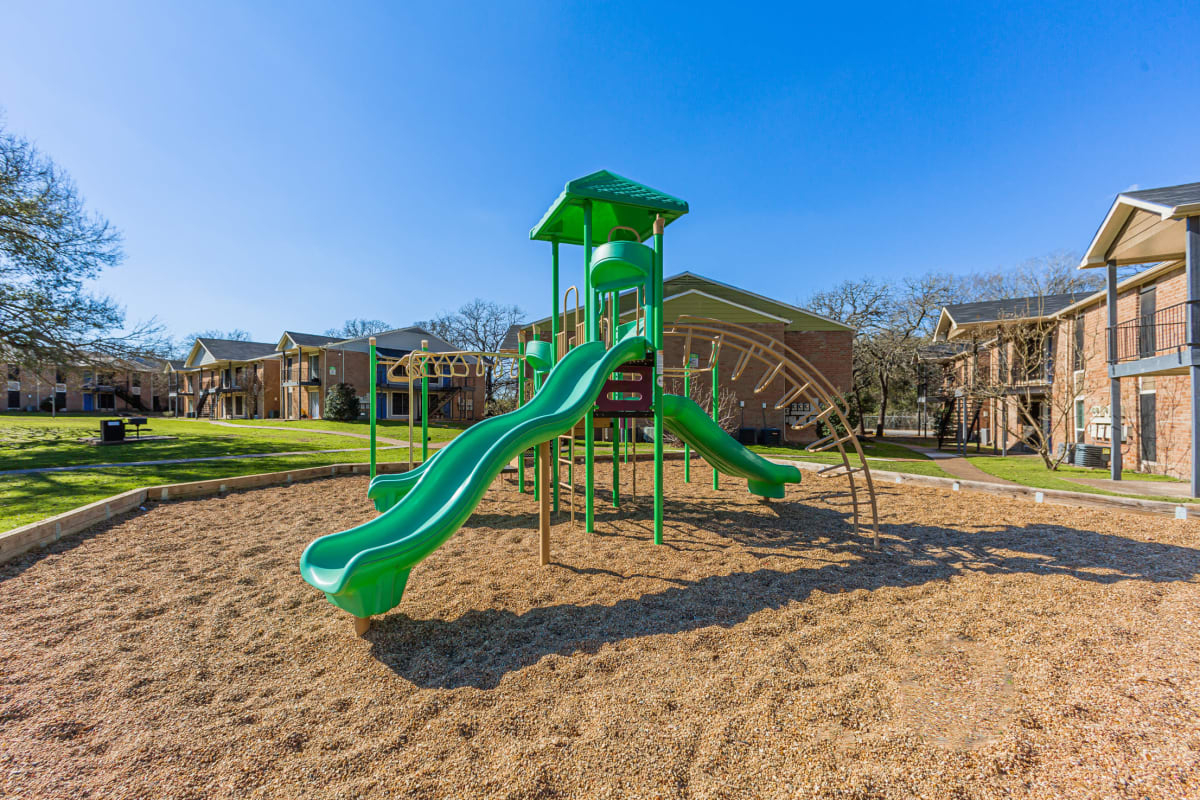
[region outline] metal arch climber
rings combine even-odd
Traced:
[[[712,342],[709,367],[692,368],[693,373],[713,368],[724,346],[740,353],[728,381],[736,381],[753,361],[763,364],[767,369],[752,391],[759,395],[778,379],[783,382],[783,392],[773,405],[776,410],[786,409],[792,403],[807,400],[820,410],[815,416],[789,427],[794,430],[803,430],[825,422],[830,432],[805,448],[810,452],[821,452],[836,449],[843,461],[818,470],[818,474],[845,475],[849,482],[856,531],[861,527],[859,489],[855,475],[862,474],[871,513],[871,527],[874,546],[879,547],[879,532],[877,500],[869,467],[860,443],[841,406],[841,398],[832,383],[804,357],[783,343],[749,327],[710,318],[683,315],[664,326],[664,336],[684,339],[683,359],[690,358],[692,341]],[[862,466],[852,466],[846,448],[847,443],[852,446]]]

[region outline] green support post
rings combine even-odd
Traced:
[[[663,302],[662,293],[663,271],[663,231],[666,223],[659,215],[654,222],[654,275],[652,281],[654,315],[653,342],[656,352],[656,362],[654,370],[653,399],[654,429],[654,486],[653,509],[653,534],[655,544],[663,544],[663,377],[658,365],[662,363],[663,353]]]
[[[611,422],[612,430],[612,461],[613,465],[612,474],[612,504],[614,508],[619,508],[620,486],[620,439],[617,418],[613,417]]]
[[[592,240],[593,240],[591,203],[587,202],[583,207],[584,217],[583,224],[585,288],[585,326],[588,341],[597,341],[598,321],[595,311],[595,294],[592,288],[591,271]],[[585,417],[585,531],[589,533],[594,532],[594,453],[595,437],[593,412],[590,407]]]
[[[690,461],[691,455],[690,450],[690,446],[685,440],[684,447],[684,479],[685,483],[690,483]],[[689,362],[684,368],[684,373],[683,384],[685,397],[690,399],[690,354],[689,356]]]
[[[369,401],[370,401],[369,414],[370,441],[369,454],[369,472],[371,480],[376,476],[377,466],[377,359],[376,337],[369,337],[370,386]]]
[[[560,329],[559,308],[559,243],[556,237],[551,243],[552,249],[552,279],[551,350],[551,364],[557,363],[557,352]],[[554,460],[551,471],[551,477],[553,488],[553,513],[559,513],[559,475],[560,441],[556,436],[551,451]]]
[[[714,351],[712,359],[712,392],[711,411],[713,422],[719,425],[719,394],[718,371],[718,353],[714,345]],[[712,485],[714,490],[719,489],[719,475],[718,470],[714,467],[712,471]]]
[[[429,412],[428,403],[428,363],[423,360],[422,365],[421,420],[422,418],[422,464],[428,460],[428,416]],[[422,351],[428,351],[428,340],[422,340],[421,345]]]
[[[518,359],[518,408],[524,405],[525,367],[524,358]],[[525,493],[525,453],[523,450],[518,457],[518,489],[519,493]],[[524,341],[519,341],[518,346],[518,352],[523,358],[525,350],[525,345]]]

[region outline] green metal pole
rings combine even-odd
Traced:
[[[428,362],[422,361],[422,382],[421,405],[422,433],[422,463],[428,460],[428,416],[429,412],[428,405]],[[428,340],[422,340],[421,345],[422,351],[428,351]]]
[[[617,418],[613,417],[611,422],[612,430],[612,460],[613,464],[612,477],[612,490],[613,494],[612,499],[612,504],[614,508],[619,508],[620,486],[620,438]]]
[[[685,456],[684,463],[684,477],[685,483],[690,483],[690,461],[691,455],[690,446],[685,440],[684,447],[684,452]],[[684,389],[684,396],[690,399],[690,363],[684,367],[684,377],[683,381]]]
[[[717,353],[714,352],[712,360],[712,392],[711,411],[713,422],[719,425],[719,401],[718,364]],[[719,489],[719,475],[718,470],[714,467],[712,471],[712,485],[714,490]]]
[[[551,363],[557,363],[558,340],[560,331],[559,304],[559,243],[556,238],[551,241],[552,249],[552,293],[551,338]],[[554,461],[551,466],[551,478],[553,485],[553,512],[558,514],[560,489],[559,484],[559,452],[560,440],[555,437],[551,450]]]
[[[595,311],[595,298],[590,271],[593,232],[592,227],[592,208],[590,202],[586,202],[583,209],[584,213],[583,228],[584,241],[585,305],[587,341],[597,340],[598,321]],[[590,407],[585,416],[585,531],[590,533],[594,531],[594,453],[595,437],[593,412]]]
[[[518,408],[524,405],[525,367],[525,362],[523,358],[518,360]],[[525,453],[523,450],[518,457],[518,491],[523,494],[525,491]],[[518,347],[518,352],[523,357],[525,350],[525,343],[519,340]]]
[[[376,337],[369,337],[370,387],[369,399],[370,401],[369,414],[370,442],[369,470],[371,480],[376,476],[377,464],[377,397],[377,360]]]
[[[612,504],[614,508],[619,508],[620,485],[620,446],[617,417],[612,417],[611,422],[612,452]],[[615,346],[617,338],[617,326],[619,319],[617,311],[618,293],[614,291],[609,293],[609,317],[612,340]]]
[[[660,215],[654,223],[654,275],[652,280],[654,296],[654,315],[653,344],[656,351],[655,379],[653,384],[654,444],[654,487],[653,510],[653,532],[655,545],[663,543],[663,376],[660,367],[663,356],[663,300],[662,296],[663,272],[663,231],[666,224]]]

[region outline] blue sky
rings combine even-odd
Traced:
[[[0,100],[9,130],[29,137],[73,175],[90,204],[124,231],[128,259],[98,282],[138,319],[156,315],[177,335],[196,329],[240,327],[271,341],[285,328],[320,331],[350,317],[373,317],[404,325],[479,296],[515,304],[540,317],[549,306],[549,246],[528,241],[527,233],[567,180],[604,167],[689,200],[692,213],[668,229],[666,271],[690,270],[792,302],[845,278],[996,268],[1056,250],[1083,250],[1117,191],[1200,180],[1195,131],[1200,128],[1200,9],[1185,3],[855,4],[812,10],[799,4],[493,3],[38,3],[8,4],[0,60]],[[582,280],[578,248],[568,249],[566,281]]]

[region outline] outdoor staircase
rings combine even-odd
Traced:
[[[115,396],[121,399],[141,412],[146,410],[140,396],[131,394],[127,387],[122,385],[115,385],[113,388]]]
[[[961,440],[963,428],[963,404],[960,397],[948,397],[943,399],[943,408],[938,423],[937,434],[939,450],[948,439],[964,445],[974,439],[978,445],[979,424],[984,401],[979,398],[968,397],[966,404],[966,418],[967,422],[965,436]]]

